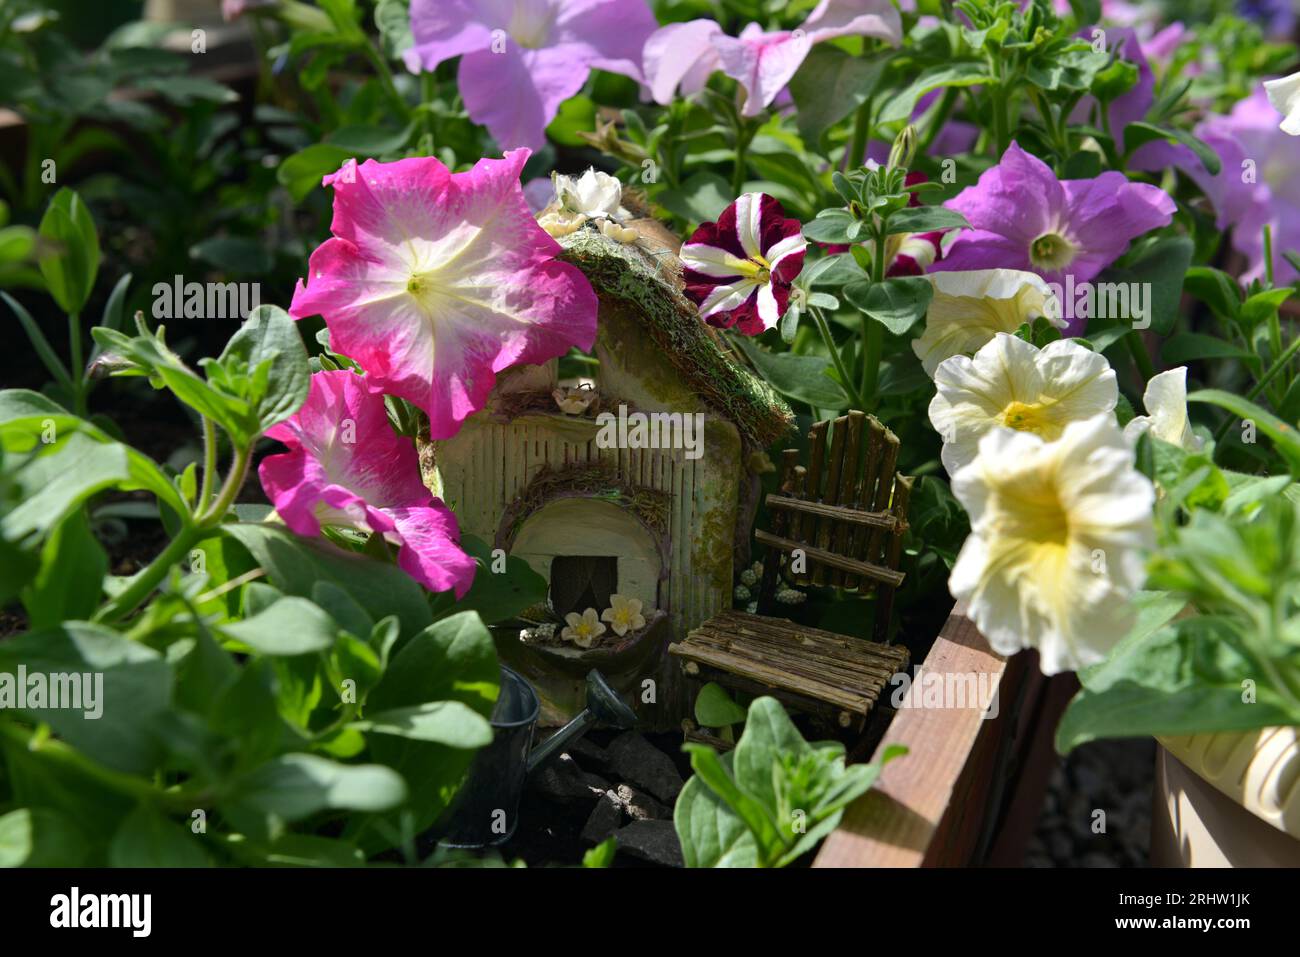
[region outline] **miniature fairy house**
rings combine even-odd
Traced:
[[[646,219],[639,224],[639,240],[622,244],[589,227],[560,238],[565,260],[583,269],[600,299],[593,380],[572,387],[558,381],[558,363],[518,367],[500,376],[487,408],[469,418],[455,438],[432,443],[423,457],[427,484],[455,510],[462,530],[525,560],[550,583],[548,605],[533,616],[550,623],[530,632],[497,635],[502,658],[532,679],[543,699],[543,720],[558,720],[580,708],[583,675],[595,666],[635,705],[645,726],[675,727],[688,710],[676,668],[667,661],[666,646],[731,604],[735,556],[746,560],[764,448],[791,428],[792,412],[768,386],[733,358],[726,344],[680,292],[680,269],[666,231]],[[566,614],[608,608],[613,594],[640,601],[646,625],[620,636],[610,628],[587,648],[561,637]]]

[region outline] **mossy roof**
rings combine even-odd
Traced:
[[[635,306],[645,322],[647,330],[668,360],[711,408],[731,421],[749,438],[764,448],[788,432],[793,424],[793,411],[767,383],[733,359],[718,333],[700,319],[697,309],[679,290],[680,264],[671,250],[648,252],[638,244],[621,244],[588,227],[558,239],[564,250],[560,258],[581,268],[601,297],[615,297]],[[642,244],[653,247],[653,240],[642,240]]]

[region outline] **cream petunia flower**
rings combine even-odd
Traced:
[[[1148,414],[1134,417],[1124,428],[1124,437],[1133,445],[1148,429],[1154,437],[1192,452],[1200,451],[1204,444],[1203,440],[1194,434],[1188,417],[1186,381],[1186,368],[1181,366],[1155,375],[1148,381],[1143,397],[1143,405]]]
[[[971,358],[956,355],[943,361],[934,373],[937,392],[928,409],[931,422],[943,439],[942,462],[951,476],[975,458],[981,437],[997,426],[1034,433],[1051,442],[1060,436],[1068,423],[1114,410],[1118,395],[1115,374],[1104,357],[1070,340],[1058,340],[1041,349],[1015,336],[999,332]]]
[[[618,225],[617,218],[627,214],[621,205],[622,184],[617,178],[598,170],[589,169],[577,177],[553,173],[552,179],[556,200],[545,209],[538,218],[539,224],[551,235],[557,238],[576,231],[589,221],[597,223],[605,236],[620,242],[630,242],[638,238],[635,231]]]
[[[606,628],[600,621],[595,608],[587,608],[581,615],[571,612],[564,617],[567,625],[561,632],[561,639],[572,641],[581,648],[590,648],[598,637],[604,634]]]
[[[1279,127],[1285,132],[1293,136],[1300,135],[1300,71],[1286,77],[1265,81],[1263,85],[1270,103],[1284,118]]]
[[[933,377],[940,362],[952,356],[973,354],[1000,332],[1013,333],[1024,323],[1046,315],[1055,324],[1063,328],[1059,305],[1047,283],[1034,273],[1009,269],[968,270],[927,274],[934,288],[934,295],[928,310],[923,334],[911,344],[927,374]]]
[[[604,611],[601,616],[602,620],[610,623],[610,627],[617,635],[622,636],[629,631],[635,631],[645,626],[646,622],[642,614],[642,600],[627,597],[619,594],[610,595],[611,607]]]
[[[1130,599],[1144,585],[1144,551],[1154,546],[1153,506],[1156,496],[1151,482],[1134,468],[1134,458],[1110,412],[1066,426],[1060,438],[1050,443],[1033,434],[998,428],[983,436],[976,459],[952,478],[953,492],[970,515],[972,531],[963,546],[948,582],[954,598],[968,602],[968,613],[995,650],[1006,655],[1030,646],[1039,649],[1041,670],[1048,675],[1096,663],[1128,632],[1135,618]]]

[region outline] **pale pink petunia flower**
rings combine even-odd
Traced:
[[[775,327],[788,307],[791,285],[802,269],[806,246],[798,220],[785,218],[780,202],[768,195],[756,192],[742,195],[724,210],[716,223],[705,223],[695,231],[680,251],[687,296],[698,305],[701,317],[710,325],[735,329],[747,335],[756,335]]]
[[[726,35],[715,21],[706,19],[670,24],[656,31],[646,42],[643,56],[645,80],[656,103],[669,104],[678,88],[684,96],[700,91],[711,74],[719,69],[737,81],[747,93],[742,112],[753,117],[772,104],[798,70],[814,44],[844,36],[857,35],[880,38],[895,46],[901,41],[901,17],[889,0],[823,0],[796,30],[767,32],[755,23],[748,24],[737,38]]]
[[[397,564],[422,586],[436,592],[454,590],[458,599],[467,592],[475,574],[475,563],[458,545],[459,530],[455,517],[421,482],[417,452],[410,441],[396,435],[390,427],[382,395],[369,389],[365,378],[344,369],[313,374],[308,399],[295,415],[267,431],[267,436],[287,444],[289,452],[264,458],[258,469],[262,487],[282,520],[294,533],[312,537],[320,535],[322,525],[351,528],[377,534],[398,547]]]
[[[498,372],[517,364],[536,364],[567,353],[571,347],[590,349],[595,337],[597,298],[579,268],[555,260],[562,248],[536,223],[518,180],[529,152],[518,149],[499,160],[481,159],[469,172],[453,174],[437,159],[422,156],[389,163],[350,161],[324,181],[334,187],[333,235],[312,253],[307,283],[299,282],[289,312],[295,319],[321,314],[329,327],[332,347],[364,368],[376,389],[410,400],[428,415],[432,439],[454,436],[465,418],[484,406]]]
[[[601,69],[641,80],[642,48],[657,24],[645,0],[412,0],[410,12],[414,44],[404,55],[410,71],[433,71],[442,62],[459,56],[458,87],[471,118],[486,127],[503,150],[521,147],[538,150],[545,144],[545,127],[556,117],[560,104],[580,91],[592,69]]]

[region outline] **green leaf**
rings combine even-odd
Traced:
[[[852,241],[848,234],[849,227],[858,221],[845,209],[824,209],[810,222],[803,225],[802,233],[806,239],[822,243],[844,244]]]
[[[818,44],[813,47],[789,83],[789,91],[797,106],[796,119],[801,137],[810,145],[817,144],[823,132],[851,113],[870,97],[890,59],[888,55],[866,58],[852,55],[831,44]]]
[[[918,100],[933,90],[948,87],[965,87],[996,83],[996,78],[989,74],[986,66],[980,62],[958,62],[930,67],[901,92],[887,101],[877,117],[876,123],[881,124],[909,118]]]
[[[382,678],[367,698],[367,710],[380,712],[437,701],[454,700],[464,702],[485,718],[490,717],[498,691],[499,667],[490,633],[475,613],[464,612],[436,622],[401,645]]]
[[[352,156],[369,157],[378,157],[400,150],[410,138],[411,126],[396,130],[387,127],[368,125],[355,125],[338,128],[328,136],[326,142],[331,145],[343,150]]]
[[[701,688],[696,700],[694,710],[697,722],[703,727],[716,728],[723,728],[745,721],[746,711],[731,698],[727,691],[715,682],[708,682]]]
[[[120,868],[193,868],[210,866],[211,862],[203,847],[188,831],[169,820],[147,805],[141,805],[124,820],[114,835],[109,847],[109,866]]]
[[[23,807],[0,816],[0,868],[35,867],[78,867],[83,865],[89,849],[87,837],[70,818],[54,810],[41,807]]]
[[[76,390],[67,368],[52,347],[37,323],[24,307],[5,292],[0,291],[0,297],[14,313],[38,356],[46,368],[59,384],[70,394]]]
[[[871,318],[882,324],[894,335],[906,335],[925,314],[933,295],[933,287],[925,277],[900,277],[877,283],[852,283],[844,287],[843,294],[850,303]]]
[[[237,523],[221,525],[221,532],[242,544],[265,571],[271,583],[287,594],[310,598],[318,581],[328,581],[347,593],[376,621],[394,613],[401,621],[403,631],[409,634],[428,626],[431,617],[424,592],[408,575],[395,565],[342,550],[324,541],[302,538],[277,525]]]
[[[1216,336],[1190,332],[1180,332],[1165,341],[1161,349],[1161,355],[1164,361],[1171,365],[1178,365],[1197,360],[1209,358],[1224,359],[1253,359],[1252,353]]]
[[[300,820],[322,810],[333,809],[378,812],[397,806],[405,800],[408,791],[400,774],[383,765],[346,765],[306,753],[294,753],[282,756],[266,763],[240,781],[232,794],[240,803],[289,822]]]
[[[724,178],[712,172],[700,172],[692,175],[683,182],[680,188],[663,190],[654,198],[661,206],[690,223],[699,223],[716,220],[734,198],[731,186]]]
[[[611,866],[617,850],[617,839],[612,836],[585,852],[582,861],[583,868],[594,869],[607,868]]]
[[[701,777],[695,776],[688,780],[679,795],[674,810],[674,823],[681,847],[685,866],[689,868],[714,867],[752,868],[759,866],[759,854],[753,833],[723,799],[706,785]],[[721,759],[725,773],[730,774],[733,755],[728,753]]]
[[[691,755],[691,763],[697,777],[726,804],[743,823],[752,836],[761,861],[768,861],[783,844],[773,816],[774,804],[768,805],[741,789],[733,776],[732,769],[723,764],[716,753],[706,745],[687,742],[682,748]],[[738,758],[732,753],[732,768]]]
[[[33,720],[46,722],[61,739],[103,766],[131,773],[152,774],[161,753],[154,724],[171,703],[172,675],[170,666],[152,649],[109,630],[82,622],[66,622],[56,627],[35,630],[0,642],[0,672],[16,676],[21,665],[28,675],[82,675],[78,684],[65,686],[69,694],[80,686],[80,707],[50,707],[54,702],[48,697],[42,702],[28,697],[23,713]]]
[[[1187,271],[1184,281],[1184,290],[1207,305],[1216,313],[1226,318],[1235,319],[1240,309],[1242,298],[1240,286],[1234,278],[1221,270],[1203,266],[1194,266]]]
[[[347,149],[326,143],[319,143],[307,147],[283,160],[277,171],[277,181],[287,189],[294,200],[299,203],[313,190],[321,186],[323,177],[335,172],[354,155]]]
[[[478,565],[471,588],[453,607],[456,612],[477,611],[484,624],[491,625],[512,618],[520,612],[545,600],[549,587],[546,579],[533,570],[527,562],[515,556],[506,555],[504,572],[494,572],[493,548],[485,542],[473,536],[463,535],[460,542],[462,549],[474,559]]]
[[[459,701],[432,701],[417,705],[378,712],[358,721],[351,722],[349,726],[363,732],[392,735],[442,744],[456,748],[478,748],[489,744],[493,737],[492,727],[486,718]]]
[[[758,372],[779,392],[791,398],[804,402],[817,409],[840,410],[848,407],[848,400],[843,390],[828,374],[833,365],[824,357],[767,352],[747,339],[738,337],[734,339],[753,363]]]
[[[1106,271],[1097,282],[1127,282],[1150,283],[1151,287],[1148,305],[1151,330],[1160,335],[1169,335],[1178,317],[1184,279],[1193,254],[1193,243],[1188,237],[1161,237],[1140,251],[1127,268],[1113,268]]]
[[[1242,304],[1239,314],[1240,320],[1247,330],[1277,315],[1279,308],[1296,292],[1290,286],[1277,289],[1266,290],[1253,294]]]
[[[210,265],[221,271],[237,275],[260,275],[270,271],[274,264],[271,254],[260,240],[250,237],[228,236],[217,236],[203,240],[190,247],[189,253],[190,257]]]
[[[1125,640],[1088,677],[1087,686],[1072,700],[1057,729],[1056,748],[1064,755],[1075,747],[1099,738],[1189,734],[1216,731],[1241,731],[1300,722],[1300,715],[1289,711],[1260,676],[1259,668],[1234,651],[1231,627],[1221,619],[1204,616],[1176,621],[1139,640]],[[1255,701],[1249,701],[1243,692],[1245,679],[1257,680]]]
[[[39,569],[35,577],[23,593],[23,604],[28,613],[31,628],[54,626],[65,620],[89,619],[98,606],[102,591],[102,583],[108,568],[107,554],[92,533],[83,508],[74,511],[55,528],[42,549]]]
[[[759,697],[751,703],[746,720],[744,732],[736,746],[734,766],[737,785],[768,808],[776,808],[778,804],[773,771],[783,757],[790,756],[796,757],[808,752],[810,748],[793,724],[781,704],[771,697]]]
[[[310,372],[306,349],[295,323],[284,310],[272,305],[262,305],[253,311],[230,340],[217,361],[226,370],[237,364],[250,379],[247,390],[239,395],[249,402],[253,429],[261,433],[292,416],[306,400],[310,386]],[[269,371],[264,375],[254,374],[264,368]]]
[[[916,206],[902,209],[890,215],[886,223],[889,234],[912,233],[919,233],[957,228],[971,229],[969,222],[960,212],[940,206]]]
[[[281,598],[264,610],[244,620],[229,622],[220,627],[222,631],[261,654],[273,656],[293,656],[327,650],[333,646],[338,632],[338,626],[328,614],[313,602],[301,597],[290,596]]]
[[[1124,129],[1122,138],[1126,153],[1130,154],[1140,146],[1148,142],[1160,140],[1173,144],[1186,146],[1195,154],[1210,175],[1217,176],[1222,168],[1217,153],[1204,142],[1185,130],[1160,128],[1145,122],[1131,122]]]
[[[1260,407],[1240,396],[1214,389],[1206,389],[1188,394],[1188,401],[1213,404],[1225,409],[1242,419],[1254,421],[1257,427],[1272,439],[1278,452],[1286,462],[1293,477],[1300,476],[1300,437],[1295,428]]]
[[[44,242],[44,250],[37,260],[49,292],[63,311],[69,314],[80,313],[93,289],[100,262],[100,248],[93,217],[77,193],[65,187],[59,190],[51,201],[41,221],[38,232]]]

